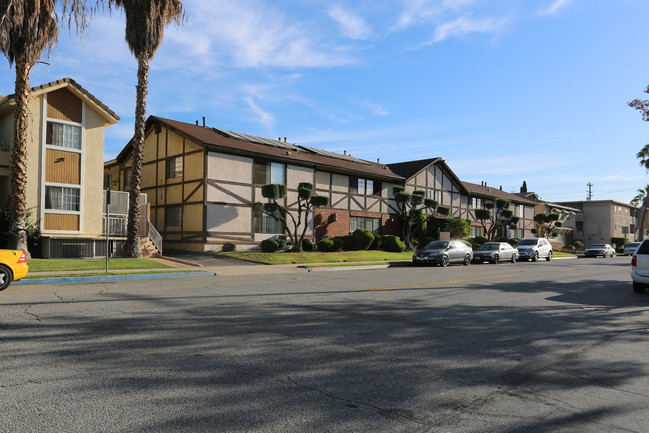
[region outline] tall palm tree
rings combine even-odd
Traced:
[[[30,73],[34,65],[38,62],[46,48],[49,49],[56,45],[58,34],[58,16],[56,10],[57,3],[61,4],[64,14],[70,12],[69,28],[73,17],[78,32],[85,28],[87,12],[91,12],[85,0],[0,0],[0,50],[7,58],[10,64],[15,66],[16,77],[15,86],[15,98],[16,106],[14,118],[14,137],[11,167],[12,176],[10,202],[10,215],[13,237],[13,248],[28,252],[26,228],[27,211],[26,206],[27,158],[26,154],[29,88]]]
[[[644,235],[645,231],[644,227],[645,223],[645,217],[647,210],[649,207],[649,184],[643,189],[637,189],[638,194],[632,199],[630,203],[635,206],[641,205],[640,215],[638,219],[639,233],[639,240],[644,239]]]
[[[132,145],[132,154],[131,189],[129,195],[129,203],[126,254],[132,257],[142,257],[138,235],[140,214],[139,207],[145,122],[149,64],[162,41],[165,27],[173,21],[180,24],[184,16],[184,9],[180,0],[108,0],[109,7],[118,7],[123,9],[126,17],[125,38],[130,50],[138,62],[134,135]]]
[[[646,144],[636,155],[636,157],[639,161],[640,165],[644,167],[645,169],[649,171],[649,144]]]

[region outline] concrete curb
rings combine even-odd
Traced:
[[[205,271],[207,272],[175,272],[148,274],[125,274],[119,275],[67,277],[41,278],[25,279],[11,283],[13,285],[44,284],[76,283],[79,282],[98,282],[109,281],[132,280],[171,278],[195,277],[214,276],[214,272]]]

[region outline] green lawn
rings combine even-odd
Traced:
[[[106,263],[105,259],[30,259],[28,262],[30,272],[51,272],[68,271],[91,270],[106,270]],[[109,270],[146,269],[156,269],[173,268],[172,266],[166,265],[153,260],[146,259],[118,258],[114,258],[109,261]]]
[[[293,253],[287,252],[276,253],[250,252],[247,251],[241,252],[217,253],[220,255],[253,262],[273,265],[280,264],[330,263],[353,262],[379,262],[405,260],[411,260],[413,252],[396,253],[374,250],[367,251],[354,251],[330,253],[314,252]]]
[[[577,257],[577,255],[575,254],[563,252],[555,251],[553,251],[553,257]]]

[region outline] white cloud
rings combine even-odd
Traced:
[[[329,16],[341,26],[343,34],[352,39],[357,39],[361,40],[368,39],[371,35],[371,30],[369,26],[362,18],[339,6],[335,6],[328,10]]]
[[[271,130],[274,125],[274,117],[268,112],[259,107],[255,101],[252,96],[247,96],[243,98],[253,112],[257,114],[259,122],[267,128],[265,129]]]
[[[383,107],[377,104],[367,101],[363,104],[365,106],[364,107],[370,110],[373,115],[378,116],[385,116],[389,115],[389,112]]]
[[[429,22],[433,22],[438,19],[446,12],[457,13],[465,10],[476,3],[476,0],[444,0],[440,2],[439,0],[404,0],[405,6],[395,26],[395,30],[401,30],[411,26]]]
[[[189,23],[177,30],[168,29],[169,36],[179,47],[188,63],[195,61],[208,65],[213,64],[224,64],[222,58],[232,58],[226,63],[241,67],[331,67],[355,63],[344,51],[330,44],[317,30],[306,25],[300,20],[294,20],[285,13],[269,7],[267,3],[254,0],[225,0],[217,3],[189,0],[185,2]]]
[[[539,12],[538,11],[538,15],[550,15],[554,14],[561,9],[574,0],[555,0],[548,8]]]
[[[468,17],[461,17],[453,21],[447,22],[436,27],[433,37],[430,41],[420,45],[420,47],[437,43],[454,36],[459,36],[471,33],[493,33],[498,31],[509,21],[506,19],[497,19],[493,18],[477,19],[472,19]]]

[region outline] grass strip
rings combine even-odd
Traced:
[[[28,262],[30,272],[58,272],[62,271],[101,270],[105,270],[106,266],[106,259],[30,259]],[[109,261],[109,270],[148,269],[175,269],[174,267],[150,259],[140,258],[142,259],[132,258],[114,258]]]
[[[413,252],[395,253],[373,250],[367,251],[351,251],[331,253],[315,252],[292,253],[288,252],[270,253],[265,253],[256,251],[252,251],[220,253],[215,253],[216,255],[229,257],[252,262],[272,265],[283,264],[331,263],[358,262],[383,262],[399,260],[410,260]]]
[[[175,268],[174,270],[157,270],[137,272],[105,272],[76,273],[62,274],[55,274],[33,275],[29,274],[20,280],[31,279],[54,278],[86,277],[89,276],[110,276],[115,275],[138,274],[152,274],[175,273],[204,272],[207,270],[197,270],[179,269]]]

